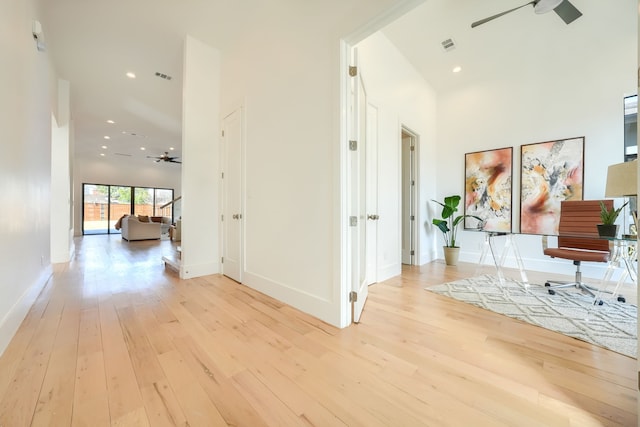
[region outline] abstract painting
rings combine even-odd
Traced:
[[[482,222],[474,218],[465,218],[464,229],[481,229],[485,231],[500,232],[510,232],[512,228],[512,163],[513,147],[503,148],[465,154],[465,215],[473,215],[482,218]]]
[[[568,139],[531,144],[521,146],[521,181],[520,232],[526,234],[558,235],[558,230],[561,201],[566,200],[582,200],[583,195],[584,163],[584,136]]]

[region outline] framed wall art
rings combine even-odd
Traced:
[[[558,230],[561,201],[566,200],[582,200],[583,196],[584,164],[584,136],[568,139],[531,144],[521,146],[521,175],[520,232],[526,234],[535,234],[558,235]]]
[[[503,148],[469,153],[465,153],[465,184],[464,207],[466,215],[473,215],[482,218],[482,223],[474,218],[465,218],[464,229],[480,229],[484,231],[501,232],[510,232],[512,228],[512,169],[513,147]]]

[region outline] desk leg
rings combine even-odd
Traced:
[[[482,246],[481,253],[476,269],[474,273],[474,277],[480,275],[480,272],[484,265],[484,263],[486,259],[487,254],[489,251],[489,237],[488,233],[485,233],[485,238],[484,242]]]
[[[525,288],[526,289],[530,288],[529,287],[528,277],[526,272],[524,266],[518,247],[511,233],[508,237],[508,243],[513,249],[516,260],[522,281]]]
[[[504,276],[502,270],[502,259],[499,263],[497,260],[495,252],[495,249],[493,245],[493,239],[491,234],[488,234],[488,243],[494,263],[498,276],[501,285],[504,285],[504,280],[505,282]]]

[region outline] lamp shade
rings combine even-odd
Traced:
[[[614,197],[637,196],[637,160],[611,165],[608,167],[607,178],[605,193],[605,197]]]

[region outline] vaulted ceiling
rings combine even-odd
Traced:
[[[158,156],[172,148],[171,155],[180,157],[181,134],[182,52],[184,35],[189,34],[223,51],[231,48],[238,35],[251,29],[251,23],[261,18],[261,8],[293,6],[297,0],[275,2],[241,1],[228,2],[197,0],[186,2],[165,2],[154,0],[115,0],[107,2],[69,0],[43,1],[46,18],[43,23],[45,40],[60,77],[72,83],[72,113],[75,127],[76,157],[105,155],[105,161],[152,161],[146,156]],[[600,1],[570,0],[585,15],[567,26],[554,12],[536,16],[531,5],[473,29],[472,22],[523,4],[516,0],[427,0],[423,4],[385,28],[383,32],[436,90],[441,93],[459,86],[498,76],[513,64],[527,59],[541,49],[560,49],[570,55],[574,50],[589,50],[589,42],[607,42],[607,35],[598,31],[604,24],[619,21],[621,13],[636,13],[636,3],[632,0]],[[441,43],[448,39],[454,40],[455,48],[445,52]],[[463,69],[458,74],[451,71],[456,65]],[[136,79],[126,77],[127,72],[135,73]]]

